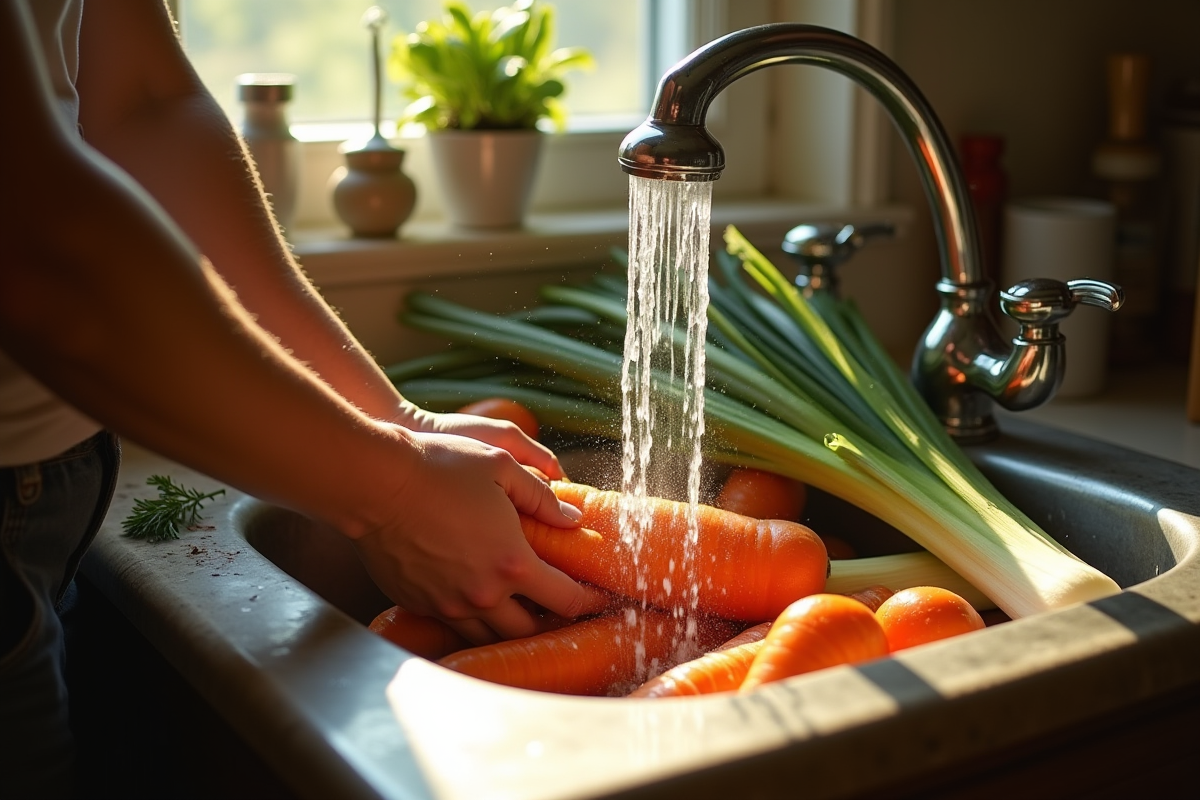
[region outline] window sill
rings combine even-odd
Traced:
[[[338,146],[345,142],[366,142],[374,133],[374,125],[369,119],[338,122],[298,122],[290,125],[289,130],[293,137],[302,143]],[[549,135],[576,137],[598,134],[608,136],[623,136],[643,122],[645,118],[645,113],[630,114],[603,114],[574,115],[568,118],[565,131],[556,131],[548,121],[539,122],[539,128]],[[394,121],[382,120],[380,126],[379,133],[388,139],[413,140],[426,135],[424,125],[410,124],[398,129]]]
[[[530,214],[523,229],[489,231],[458,229],[443,221],[411,220],[402,227],[398,239],[361,239],[352,237],[342,228],[301,228],[291,237],[294,249],[310,278],[319,286],[325,288],[546,270],[603,263],[613,246],[627,248],[628,212],[625,208]],[[833,221],[857,222],[888,221],[896,225],[900,236],[913,219],[912,211],[905,207],[850,208],[774,200],[718,202],[712,210],[713,241],[718,242],[721,231],[728,225],[735,225],[758,246],[774,256],[785,232],[795,225],[808,222]]]

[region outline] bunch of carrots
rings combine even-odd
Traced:
[[[701,626],[691,647],[701,654],[681,657],[677,620],[670,612],[629,608],[570,623],[527,638],[474,647],[441,622],[390,608],[373,621],[370,629],[410,651],[466,675],[513,687],[577,695],[626,695],[630,697],[660,698],[752,690],[771,682],[833,666],[869,661],[899,650],[984,628],[985,624],[978,612],[957,594],[937,587],[915,587],[895,592],[878,585],[849,595],[818,592],[791,603],[775,620],[752,625],[731,636],[732,621],[712,620]],[[638,682],[646,667],[638,665],[639,653],[653,676]],[[667,667],[655,674],[654,665]]]
[[[579,620],[545,619],[546,631],[527,638],[474,647],[445,624],[392,607],[377,617],[369,627],[410,652],[467,675],[514,687],[569,694],[659,697],[751,690],[763,684],[822,668],[865,661],[911,646],[984,627],[983,619],[963,597],[938,587],[909,587],[896,592],[878,585],[847,595],[826,592],[830,558],[850,551],[843,541],[822,538],[797,521],[805,504],[805,487],[797,481],[757,470],[734,469],[711,506],[700,506],[693,567],[692,614],[679,607],[681,592],[670,592],[670,579],[687,560],[685,503],[653,498],[654,524],[635,559],[619,533],[619,494],[567,481],[551,482],[556,495],[584,512],[580,527],[565,531],[522,517],[522,528],[540,558],[574,577],[625,599],[607,613]]]

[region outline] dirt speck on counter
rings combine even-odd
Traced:
[[[241,549],[230,551],[211,546],[191,544],[184,546],[188,547],[186,553],[187,557],[192,558],[196,566],[218,569],[229,567],[233,564],[237,556],[243,553]]]

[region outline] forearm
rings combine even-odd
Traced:
[[[175,102],[163,112],[114,130],[98,147],[142,184],[162,204],[235,291],[240,303],[299,360],[306,364],[328,384],[362,410],[381,419],[394,419],[401,399],[382,372],[297,267],[271,219],[237,139],[224,117],[215,119],[203,97],[192,97]],[[236,209],[235,213],[223,213],[218,225],[212,209]],[[170,142],[177,151],[163,151],[162,142]]]
[[[74,187],[68,197],[50,188],[64,183],[27,181],[9,173],[27,192],[12,221],[21,236],[4,237],[16,244],[7,251],[0,286],[0,347],[75,407],[128,437],[243,490],[329,522],[352,536],[367,531],[373,523],[355,515],[378,504],[380,481],[395,481],[397,491],[416,459],[402,432],[373,422],[305,370],[254,325],[170,222],[132,185],[98,161],[58,151],[57,177]]]
[[[106,67],[105,72],[84,72],[80,84],[87,141],[133,176],[168,212],[237,294],[238,300],[284,347],[348,400],[370,415],[387,420],[403,419],[401,399],[382,372],[298,268],[271,215],[246,153],[231,125],[168,36],[159,36],[154,61],[163,66],[156,82],[133,82],[120,73],[120,65]],[[161,12],[129,14],[118,5],[95,4],[85,13],[82,48],[83,58],[105,46],[115,27],[165,25]],[[126,89],[114,103],[112,85],[141,87],[133,94]]]
[[[0,2],[0,106],[22,120],[23,146],[0,148],[0,348],[63,399],[118,432],[248,493],[327,522],[351,538],[380,587],[408,609],[458,621],[462,632],[481,642],[501,635],[528,636],[537,626],[513,596],[518,594],[565,616],[585,610],[584,589],[536,558],[520,530],[518,511],[555,525],[573,525],[579,518],[558,502],[552,491],[502,449],[463,436],[412,432],[370,417],[292,356],[258,325],[185,234],[146,190],[105,157],[81,142],[55,105],[34,28],[22,3]],[[108,86],[116,91],[94,109],[127,107],[121,95],[158,80],[153,39],[139,39],[133,30],[118,30],[108,41],[112,65],[101,48],[80,64],[133,69]],[[118,11],[136,21],[156,6],[148,0],[105,0],[90,7]]]

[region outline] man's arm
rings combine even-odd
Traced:
[[[537,626],[512,595],[523,595],[564,616],[580,612],[589,597],[583,588],[536,558],[521,535],[516,512],[530,513],[552,524],[570,525],[572,518],[550,491],[504,451],[463,437],[414,432],[374,419],[340,396],[264,332],[164,210],[118,167],[80,141],[58,115],[23,2],[0,0],[0,106],[22,125],[20,146],[9,140],[0,151],[0,248],[0,348],[64,399],[112,429],[244,491],[327,522],[354,540],[382,589],[405,608],[446,618],[475,641],[530,634]],[[127,34],[113,41],[114,48],[130,50],[140,42]]]
[[[537,467],[552,478],[562,476],[556,457],[505,423],[429,414],[405,401],[299,269],[273,218],[242,142],[181,51],[164,4],[142,0],[107,0],[85,6],[80,49],[81,122],[87,141],[129,173],[166,209],[237,295],[239,302],[290,352],[350,402],[372,416],[417,430],[462,433],[508,449],[519,461]],[[112,46],[121,41],[138,41],[138,48]]]

